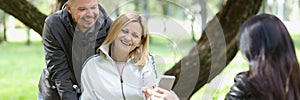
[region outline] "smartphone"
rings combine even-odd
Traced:
[[[157,85],[159,87],[167,90],[171,90],[171,89],[173,86],[175,80],[175,76],[164,75],[162,76],[161,77]]]

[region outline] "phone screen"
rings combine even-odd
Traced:
[[[165,75],[161,77],[158,83],[158,87],[168,90],[172,90],[171,89],[173,85],[175,80],[175,76],[173,76]]]

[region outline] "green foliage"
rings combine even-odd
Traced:
[[[200,7],[198,8],[192,8],[196,5],[199,5],[199,0],[151,0],[147,0],[148,6],[148,10],[150,14],[163,15],[167,15],[168,17],[183,20],[188,20],[187,17],[188,10],[189,11],[191,11],[191,9],[201,9]],[[107,2],[104,0],[100,0],[100,2],[104,7],[110,15],[112,15],[117,12],[114,12],[118,7],[121,15],[122,14],[129,11],[135,11],[136,9],[135,4],[133,3],[138,2],[139,4],[137,9],[139,10],[138,12],[142,13],[144,12],[141,0],[124,0],[120,1],[114,0],[110,0],[113,2]],[[221,6],[223,2],[219,0],[205,0],[209,8],[208,11],[209,16],[213,16],[218,11]]]
[[[18,28],[26,28],[26,24],[25,26],[20,20],[15,20],[15,26],[13,27]]]
[[[3,24],[3,18],[5,13],[3,12],[5,11],[0,10],[0,25]]]
[[[3,40],[4,42],[4,33],[2,32],[0,32],[0,44]]]
[[[174,66],[183,56],[188,54],[189,50],[192,48],[193,44],[194,44],[192,40],[188,38],[172,37],[166,37],[161,35],[151,34],[150,37],[150,41],[149,52],[153,55],[155,56],[157,67],[159,74],[163,74],[166,71]],[[177,41],[174,41],[175,40]]]
[[[208,7],[208,11],[213,11],[208,13],[214,13],[214,14],[218,12],[222,6],[224,1],[225,0],[205,0],[207,3]]]

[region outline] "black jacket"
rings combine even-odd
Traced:
[[[237,75],[234,79],[234,84],[231,88],[229,92],[229,94],[228,92],[225,99],[228,100],[250,100],[254,99],[249,89],[249,85],[247,83],[247,72],[242,72],[238,74]]]
[[[72,86],[75,85],[80,86],[80,78],[82,67],[83,62],[90,56],[94,55],[96,50],[104,40],[107,34],[107,32],[112,22],[102,7],[99,5],[100,12],[99,14],[99,18],[93,27],[86,33],[82,33],[78,31],[71,17],[66,8],[63,9],[47,17],[44,24],[43,35],[43,42],[45,53],[46,66],[44,69],[40,79],[39,86],[39,90],[44,98],[46,100],[57,100],[61,99],[66,100],[77,100],[78,98],[77,94]]]

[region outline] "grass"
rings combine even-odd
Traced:
[[[35,100],[37,95],[38,87],[37,85],[43,68],[45,64],[43,47],[41,41],[35,41],[29,46],[25,45],[25,42],[5,42],[0,44],[0,100]],[[239,52],[236,56],[223,72],[219,75],[209,84],[207,84],[190,99],[194,100],[198,100],[223,99],[233,83],[233,79],[237,73],[243,71],[247,70],[247,64],[242,55]],[[166,39],[158,39],[161,37],[156,37],[154,36],[150,45],[150,49],[151,53],[155,54],[167,59],[164,63],[168,68],[173,65],[177,59],[181,57],[189,51],[191,47],[195,43],[192,41],[186,41],[182,40],[173,42]],[[293,39],[296,47],[298,59],[300,59],[300,34],[292,34]],[[160,65],[163,66],[164,64]]]
[[[0,46],[0,96],[0,100],[31,100],[36,99],[38,89],[37,86],[38,81],[42,71],[42,69],[44,66],[44,55],[42,46],[41,42],[34,42],[29,46],[25,45],[25,43],[18,42],[16,43],[1,43]]]

